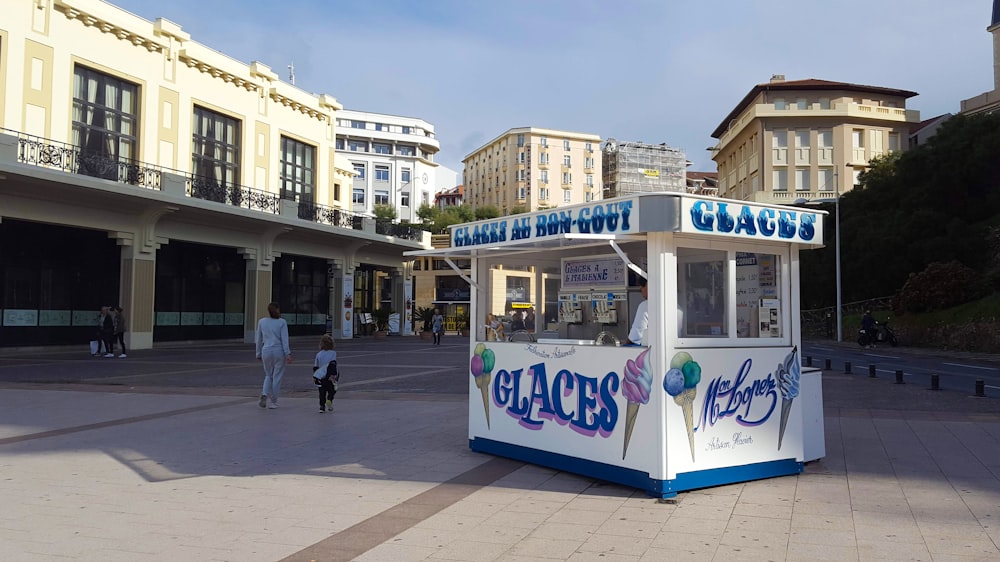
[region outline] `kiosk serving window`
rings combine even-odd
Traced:
[[[678,248],[677,252],[678,268],[677,283],[678,293],[678,321],[681,337],[720,337],[728,335],[728,323],[727,314],[729,299],[728,282],[728,258],[727,251],[689,248]]]
[[[781,308],[781,263],[780,256],[773,254],[749,252],[736,252],[736,294],[737,338],[775,338],[782,337]]]

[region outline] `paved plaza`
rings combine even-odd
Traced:
[[[467,341],[451,336],[438,348],[417,338],[337,341],[344,380],[332,414],[319,414],[309,369],[318,338],[296,338],[278,410],[256,407],[261,375],[252,347],[241,343],[174,345],[132,353],[127,360],[92,358],[82,349],[0,351],[0,561],[176,561],[483,560],[1000,560],[1000,400],[859,376],[825,372],[826,458],[807,464],[803,474],[682,493],[664,503],[628,488],[469,451],[467,429]]]

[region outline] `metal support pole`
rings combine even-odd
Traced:
[[[836,277],[836,303],[837,341],[842,343],[843,339],[842,329],[843,325],[842,316],[842,297],[841,274],[841,251],[840,212],[839,179],[839,172],[837,172],[837,177],[835,177],[836,194],[835,203],[835,226],[836,230],[835,249]]]

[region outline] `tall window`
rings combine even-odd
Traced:
[[[777,168],[773,170],[773,184],[772,189],[775,191],[786,191],[788,186],[788,171],[784,168]]]
[[[548,147],[547,138],[548,137],[541,137],[540,140],[540,145],[547,148]]]
[[[524,135],[522,134],[518,134],[517,137],[517,146],[519,147],[523,147],[524,145]]]
[[[414,147],[407,145],[397,145],[397,154],[403,156],[414,156]]]
[[[196,106],[194,109],[192,167],[192,172],[202,180],[218,186],[231,186],[239,183],[240,141],[240,122],[230,117]]]
[[[389,205],[389,194],[387,190],[383,189],[376,189],[374,192],[374,204],[379,205]]]
[[[365,123],[364,121],[352,120],[351,119],[350,126],[351,128],[360,129],[364,129],[366,128]]]
[[[810,176],[810,168],[795,168],[795,189],[802,191],[810,191],[810,186],[809,178]]]
[[[563,166],[567,167],[571,167],[571,156],[569,155],[565,155],[563,161]]]
[[[358,152],[367,152],[367,141],[354,140],[350,140],[348,143],[348,150]]]
[[[564,190],[564,202],[571,202],[572,198],[572,191],[570,190]]]
[[[401,183],[406,184],[411,182],[411,170],[407,168],[401,169]]]
[[[563,147],[564,151],[569,151],[570,149],[570,142],[568,139],[564,139],[563,142]]]
[[[281,139],[281,190],[280,197],[288,200],[314,202],[313,188],[315,183],[315,147],[306,144],[284,136]]]
[[[366,176],[366,168],[365,164],[361,163],[353,163],[353,167],[356,174],[356,180],[364,180]]]
[[[548,172],[547,170],[544,170],[540,171],[540,182],[544,184],[544,183],[548,183]]]
[[[365,190],[362,188],[353,188],[353,204],[365,205]]]
[[[389,167],[381,165],[376,165],[374,169],[375,177],[375,182],[389,182]]]
[[[403,126],[401,127],[402,131],[402,134],[411,134],[411,128],[408,126]]]
[[[389,144],[381,143],[373,143],[373,152],[380,154],[391,154],[391,148]]]
[[[109,179],[118,180],[118,161],[135,159],[137,155],[138,117],[138,86],[84,67],[76,66],[74,72],[73,127],[73,144],[80,148],[79,173]]]
[[[834,191],[835,187],[834,182],[834,172],[832,168],[821,168],[819,171],[819,182],[818,189],[821,191]]]

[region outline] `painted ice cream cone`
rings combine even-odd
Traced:
[[[692,461],[696,460],[695,459],[694,430],[693,409],[693,405],[696,395],[696,388],[690,388],[685,390],[678,395],[674,397],[675,403],[681,406],[686,428],[689,445]]]
[[[794,399],[798,396],[801,371],[796,346],[777,367],[776,374],[782,398],[782,404],[780,414],[778,449],[781,449],[783,438]]]
[[[490,349],[486,348],[484,344],[481,343],[476,346],[474,354],[470,362],[470,371],[475,383],[476,387],[480,389],[482,397],[487,428],[490,429],[489,397],[489,393],[491,378],[491,372],[495,364],[495,353]]]
[[[664,389],[682,409],[688,438],[692,461],[695,462],[694,423],[693,407],[697,393],[697,386],[701,378],[701,366],[686,352],[678,352],[671,361],[671,367],[664,377],[663,384]]]
[[[650,395],[652,380],[651,366],[646,359],[650,349],[646,349],[633,360],[628,360],[625,364],[622,391],[627,401],[626,416],[626,422],[623,446],[623,459],[625,458],[633,431],[640,405],[648,403]]]
[[[491,376],[488,372],[483,375],[475,378],[476,385],[481,391],[488,430],[490,427],[489,398],[489,392]]]
[[[778,449],[781,449],[783,439],[793,400],[788,398],[783,397],[780,414],[780,422],[778,444]]]

